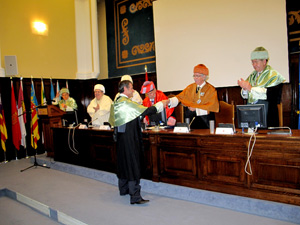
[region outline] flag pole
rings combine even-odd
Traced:
[[[148,76],[147,69],[147,65],[145,65],[145,81],[148,81]]]
[[[9,162],[6,160],[6,151],[4,151],[4,163],[5,163]]]

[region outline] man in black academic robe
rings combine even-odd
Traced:
[[[141,126],[141,121],[145,116],[159,112],[166,106],[166,101],[156,103],[155,105],[148,108],[138,104],[130,100],[134,90],[131,82],[127,80],[119,82],[119,91],[120,95],[114,102],[111,107],[110,117],[109,121],[112,126],[114,126],[114,132],[117,143],[117,172],[120,195],[130,194],[130,204],[143,204],[150,201],[142,198],[140,193],[141,189],[140,183],[141,175],[141,162],[143,151],[143,144]]]

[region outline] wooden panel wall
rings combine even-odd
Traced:
[[[74,98],[78,105],[78,118],[81,123],[86,117],[90,122],[90,118],[87,112],[87,107],[89,103],[94,97],[93,88],[95,84],[100,83],[104,85],[106,90],[106,95],[110,96],[113,100],[116,95],[120,78],[115,78],[111,79],[99,80],[94,79],[86,80],[68,80],[68,84],[70,91],[70,96]],[[27,134],[27,151],[22,148],[17,152],[12,144],[11,121],[11,82],[10,78],[0,78],[0,91],[2,98],[2,103],[5,111],[5,115],[8,137],[6,144],[7,151],[6,156],[8,160],[19,158],[24,158],[26,154],[31,155],[35,154],[35,150],[30,147],[30,114],[29,112],[27,115],[27,122],[26,126]],[[297,109],[296,94],[296,88],[299,87],[295,85],[296,81],[293,83],[284,84],[282,98],[284,115],[284,119],[283,121],[284,125],[293,128],[297,128],[297,115],[294,110]],[[240,104],[244,104],[244,100],[240,97],[240,89],[237,85],[233,87],[227,87],[217,88],[219,100],[222,100],[230,103],[233,101],[235,105]],[[23,80],[24,98],[26,110],[30,112],[30,101],[31,79],[29,78],[24,78]],[[134,89],[135,89],[139,92],[145,78],[144,74],[142,75],[138,75],[132,76]],[[41,79],[33,79],[37,99],[40,104],[41,98]],[[45,94],[49,104],[51,104],[50,95],[50,79],[44,79]],[[20,78],[13,78],[14,88],[16,98],[17,98],[20,84]],[[44,153],[43,145],[40,138],[38,145],[37,153]],[[153,81],[156,85],[156,74],[148,74],[149,80]],[[60,79],[59,84],[60,88],[65,87],[66,80]],[[168,92],[165,95],[174,94],[178,94],[181,90]],[[0,153],[0,161],[3,161],[4,156]],[[56,90],[56,79],[52,81]],[[141,95],[143,99],[146,96]]]

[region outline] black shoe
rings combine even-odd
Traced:
[[[144,204],[149,202],[150,200],[141,199],[140,201],[135,202],[131,202],[131,204]]]

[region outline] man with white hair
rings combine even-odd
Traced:
[[[143,103],[143,101],[141,97],[137,91],[135,90],[134,89],[133,96],[129,99],[137,103],[142,105]],[[131,82],[133,85],[133,81],[131,76],[129,75],[124,75],[121,77],[121,81],[127,80]],[[115,100],[119,97],[120,93],[117,93],[114,100]]]
[[[177,106],[179,102],[186,107],[185,114],[185,118],[189,118],[194,123],[190,124],[192,129],[205,129],[209,128],[209,120],[213,119],[214,114],[210,112],[219,112],[219,103],[218,99],[217,92],[214,86],[207,82],[209,75],[209,71],[207,67],[203,64],[199,64],[194,67],[193,75],[194,83],[190,84],[180,93],[174,97],[169,99],[169,109]]]
[[[110,109],[112,102],[111,98],[109,96],[105,95],[105,87],[101,84],[96,84],[94,87],[94,91],[95,97],[90,103],[88,107],[87,106],[87,111],[91,118],[92,124],[94,126],[99,126],[103,125],[104,122],[108,122],[110,115]]]

